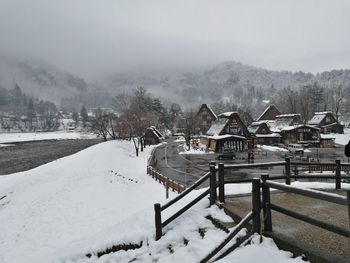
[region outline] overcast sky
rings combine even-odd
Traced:
[[[200,0],[196,1],[186,0],[134,0],[0,0],[0,54],[15,55],[19,57],[28,57],[42,60],[90,79],[113,72],[141,70],[182,69],[186,70],[195,67],[204,67],[228,60],[235,60],[243,63],[275,70],[301,70],[315,72],[333,69],[350,68],[350,1],[346,0],[258,0],[254,1],[218,0]]]

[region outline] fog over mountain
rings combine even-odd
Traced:
[[[110,107],[112,97],[120,93],[129,91],[139,86],[143,86],[151,93],[160,98],[166,103],[177,102],[185,108],[197,107],[200,103],[211,103],[221,101],[234,103],[240,106],[238,98],[243,97],[253,90],[255,95],[259,96],[261,100],[270,99],[270,92],[271,88],[277,91],[287,87],[296,88],[315,83],[326,88],[339,85],[350,88],[350,70],[333,70],[315,74],[302,72],[274,71],[247,65],[232,61],[225,62],[202,69],[196,69],[184,71],[170,71],[129,72],[113,74],[97,82],[92,83],[87,81],[83,78],[59,69],[52,65],[36,61],[25,61],[6,59],[2,58],[0,62],[0,86],[10,89],[17,83],[28,95],[33,95],[42,99],[51,100],[61,107],[62,99],[64,104],[76,104],[77,109],[83,105],[90,107]]]

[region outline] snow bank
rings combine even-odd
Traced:
[[[258,148],[266,151],[279,152],[290,152],[288,151],[290,150],[286,149],[279,147],[275,146],[261,145],[257,145]]]
[[[202,154],[212,154],[213,152],[209,149],[207,149],[206,145],[202,144],[203,143],[198,143],[198,145],[195,149],[192,145],[188,151],[186,144],[182,144],[178,146],[179,150],[179,154],[184,154],[188,155],[195,154],[195,155]]]
[[[333,134],[335,133],[328,134],[324,134],[323,133],[322,138],[333,138],[335,139],[335,143],[343,145],[346,145],[350,140],[350,129],[344,129],[344,134]]]
[[[154,202],[165,200],[165,189],[159,184],[154,182],[146,173],[146,165],[149,148],[137,158],[134,152],[133,145],[129,142],[110,141],[110,142],[98,144],[78,153],[28,171],[0,177],[0,198],[6,196],[0,200],[0,262],[52,262],[52,253],[58,249],[80,239],[86,238],[121,222],[131,215],[146,208],[152,212]]]
[[[133,146],[130,142],[111,141],[93,146],[78,153],[25,172],[0,177],[0,262],[7,263],[33,262],[38,263],[58,262],[62,263],[83,262],[97,263],[126,262],[197,262],[205,256],[215,247],[225,239],[226,233],[218,229],[205,217],[209,215],[225,222],[233,221],[215,206],[208,208],[210,202],[205,198],[163,229],[164,236],[158,241],[154,240],[154,219],[153,204],[157,202],[165,203],[165,191],[163,186],[151,179],[146,173],[147,158],[152,148],[148,147],[139,157],[135,157]],[[259,258],[273,258],[274,262],[299,262],[299,259],[292,259],[290,254],[277,249],[271,240],[265,239],[262,244],[255,243],[240,249],[230,255],[231,259],[238,257],[238,262],[254,262]],[[177,210],[207,189],[201,189],[192,192],[174,205],[162,212],[163,222]],[[142,244],[139,249],[110,253],[98,258],[96,254],[114,245],[131,244]],[[251,185],[245,184],[230,188],[234,193],[251,191]],[[243,235],[246,231],[243,229],[239,235]],[[232,240],[228,245],[232,245],[236,240]]]

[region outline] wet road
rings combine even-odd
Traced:
[[[160,146],[156,148],[154,154],[155,162],[155,166],[160,172],[168,177],[185,185],[188,186],[190,185],[202,176],[208,171],[209,163],[216,156],[213,154],[208,154],[200,155],[194,154],[188,155],[178,154],[182,149],[183,142],[175,142],[169,141],[168,143]]]
[[[206,173],[209,169],[209,163],[212,161],[219,162],[216,157],[216,153],[200,154],[179,154],[184,151],[182,146],[185,142],[175,142],[170,139],[167,143],[156,148],[154,154],[154,165],[160,172],[166,176],[187,186],[189,186]],[[225,180],[244,179],[250,179],[256,177],[260,177],[261,173],[267,173],[271,176],[279,176],[284,175],[284,166],[274,167],[254,169],[225,170]],[[317,148],[311,148],[306,152],[304,153],[304,157],[317,159],[321,162],[335,162],[336,159],[340,159],[343,162],[347,162],[347,158],[344,157],[344,146],[339,146],[336,148],[329,149]],[[285,152],[263,151],[256,149],[255,152],[255,163],[260,163],[282,161],[285,159]],[[226,164],[244,164],[248,163],[247,157],[247,153],[236,153],[236,160],[225,160],[219,161]],[[300,161],[300,157],[296,156],[290,160],[294,161]],[[202,187],[209,185],[207,184],[203,184]]]

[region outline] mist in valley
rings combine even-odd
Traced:
[[[50,100],[60,108],[78,111],[83,104],[90,108],[103,107],[112,107],[112,98],[121,93],[128,93],[140,86],[145,88],[155,97],[159,97],[166,106],[176,102],[186,109],[194,108],[203,103],[217,103],[234,105],[241,108],[250,108],[254,116],[265,106],[264,101],[272,101],[271,91],[289,88],[295,90],[314,83],[326,89],[331,89],[336,85],[348,86],[350,82],[349,66],[350,60],[350,39],[348,31],[350,3],[343,1],[267,1],[162,1],[158,0],[143,2],[139,1],[83,0],[70,1],[18,0],[0,0],[0,33],[1,37],[0,54],[0,87],[11,91],[17,84],[26,95],[42,100]]]

